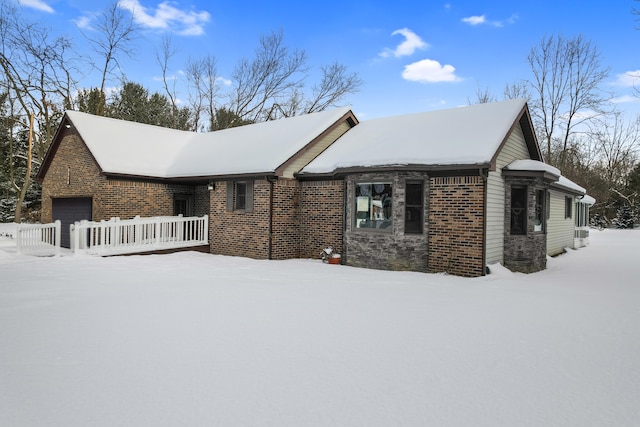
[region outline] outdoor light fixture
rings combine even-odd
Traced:
[[[208,190],[215,190],[215,183],[214,181],[210,181],[208,184]]]

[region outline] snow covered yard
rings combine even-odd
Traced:
[[[497,267],[490,276],[468,280],[451,276],[369,270],[322,264],[314,260],[260,261],[188,252],[170,255],[100,258],[77,256],[35,259],[0,249],[0,425],[9,426],[495,426],[638,426],[640,417],[640,231],[592,231],[591,246],[551,259],[547,271],[530,275],[514,274]]]

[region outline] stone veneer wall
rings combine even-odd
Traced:
[[[97,221],[118,217],[125,219],[133,218],[137,215],[144,217],[163,215],[173,215],[173,200],[175,194],[194,195],[194,214],[200,216],[209,213],[203,206],[208,206],[208,192],[205,186],[180,185],[148,181],[107,178],[101,171],[80,137],[75,132],[69,132],[61,141],[53,160],[42,183],[42,204],[41,223],[52,222],[52,198],[92,197],[92,220]]]
[[[422,180],[425,188],[424,213],[428,212],[429,203],[426,197],[429,192],[427,175],[423,173],[387,172],[389,173],[371,173],[350,175],[347,179],[347,188],[345,242],[344,256],[343,262],[352,266],[389,270],[428,271],[428,233],[429,227],[427,215],[423,215],[423,234],[404,234],[405,196],[405,185],[407,180],[415,181]],[[355,206],[355,184],[359,182],[377,182],[392,182],[392,226],[388,232],[377,229],[357,229],[354,224]]]
[[[322,250],[329,247],[340,253],[342,252],[344,219],[344,180],[330,180],[328,181],[304,181],[300,183],[300,204],[299,208],[300,226],[300,250],[299,257],[318,259]]]
[[[485,186],[482,176],[454,176],[452,177],[435,177],[430,179],[429,238],[429,272],[445,272],[457,275],[471,277],[484,275],[484,199]]]
[[[545,225],[542,231],[534,231],[534,221],[536,213],[535,198],[535,192],[538,190],[546,190],[548,186],[540,179],[532,178],[512,178],[508,177],[506,180],[505,191],[505,208],[504,263],[506,267],[513,271],[528,273],[540,271],[546,269],[546,246],[547,238]],[[526,235],[512,235],[510,232],[511,216],[511,186],[527,186],[527,231]]]

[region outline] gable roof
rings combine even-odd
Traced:
[[[497,153],[517,124],[521,125],[531,157],[535,159],[540,159],[540,152],[531,125],[525,99],[514,99],[501,102],[473,105],[464,107],[362,121],[303,169],[298,175],[329,174],[344,170],[376,167],[415,166],[438,168],[465,168],[490,167]]]
[[[82,139],[103,173],[114,176],[131,176],[166,179],[197,178],[227,175],[274,174],[279,167],[304,150],[331,127],[346,120],[353,126],[357,121],[348,107],[206,133],[189,132],[92,115],[75,111],[67,111],[41,169],[39,179],[43,178],[59,144],[66,131],[76,131]]]

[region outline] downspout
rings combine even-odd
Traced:
[[[482,274],[483,276],[487,274],[486,258],[486,254],[487,246],[486,248],[487,238],[487,218],[488,188],[488,169],[486,172],[482,169],[479,170],[480,174],[483,180],[483,200],[483,225],[482,248]]]
[[[273,235],[273,219],[274,191],[274,187],[275,177],[267,177],[267,181],[268,181],[270,185],[269,206],[269,213],[268,236],[268,260],[272,260],[272,251],[273,241],[272,243]]]
[[[346,251],[346,242],[347,226],[348,194],[348,188],[347,181],[346,177],[343,181],[343,231],[341,253],[341,263],[346,264],[348,259],[348,255]]]

